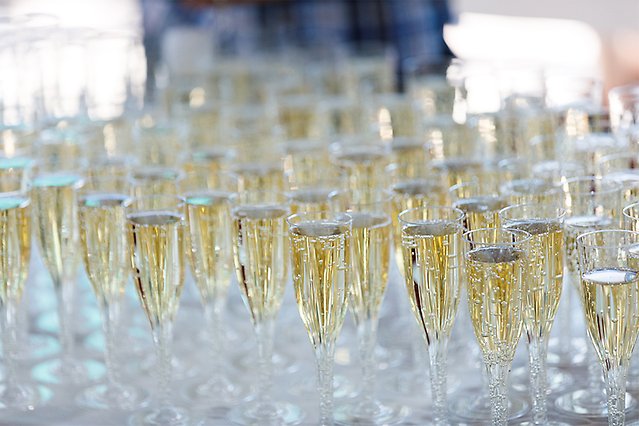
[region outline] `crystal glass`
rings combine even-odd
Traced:
[[[352,272],[351,265],[351,228],[352,220],[349,215],[324,212],[295,214],[289,217],[288,222],[292,249],[294,285],[299,312],[314,349],[318,370],[318,389],[320,396],[319,424],[325,426],[333,425],[333,369],[336,341],[341,330],[346,313]]]
[[[525,289],[525,283],[528,278],[528,270],[531,236],[528,232],[499,228],[490,228],[470,231],[464,234],[465,252],[465,268],[468,278],[468,301],[473,328],[481,349],[488,374],[491,409],[491,424],[496,425],[507,425],[508,414],[507,380],[514,354],[523,329]]]
[[[584,234],[577,239],[577,247],[581,284],[580,293],[584,309],[588,334],[603,368],[606,384],[608,425],[625,425],[626,395],[626,376],[630,358],[634,348],[639,330],[639,259],[636,254],[639,241],[639,233],[623,230],[603,230]]]
[[[483,185],[477,181],[471,181],[455,185],[450,188],[449,193],[453,202],[453,206],[465,212],[464,225],[467,230],[473,230],[483,228],[499,226],[499,219],[498,212],[502,209],[508,206],[508,198],[499,194],[495,185]]]
[[[340,423],[353,424],[386,424],[399,421],[402,416],[402,406],[384,403],[378,399],[376,386],[377,378],[375,351],[380,309],[386,292],[391,259],[392,238],[391,201],[390,195],[380,190],[372,202],[357,202],[364,197],[348,192],[342,195],[341,202],[333,203],[334,209],[347,212],[352,218],[351,255],[351,285],[349,295],[349,307],[356,329],[358,348],[362,374],[358,396],[352,403],[341,404],[336,410],[336,418]]]
[[[563,223],[565,212],[556,202],[546,202],[514,205],[501,210],[499,214],[502,226],[506,229],[521,230],[531,234],[529,261],[531,274],[524,284],[524,326],[528,344],[530,371],[530,389],[534,424],[549,424],[547,409],[547,396],[548,390],[546,364],[547,349],[549,336],[559,304],[562,288],[564,261],[564,248]]]
[[[633,146],[639,142],[639,129],[637,125],[639,120],[639,85],[632,84],[616,87],[611,89],[608,94],[608,98],[610,118],[610,122],[613,132]]]
[[[7,409],[33,410],[40,401],[40,394],[34,386],[18,374],[17,363],[21,355],[18,346],[18,313],[25,283],[29,269],[32,236],[31,232],[32,222],[30,197],[21,178],[16,176],[0,176],[0,214],[2,226],[0,226],[0,257],[5,260],[0,264],[0,275],[2,279],[0,289],[0,322],[2,337],[2,350],[4,369],[4,378],[0,394],[0,406]]]
[[[277,192],[255,191],[240,194],[237,204],[232,211],[232,223],[233,255],[237,280],[240,288],[242,298],[248,310],[257,339],[258,353],[255,394],[246,404],[235,407],[229,414],[231,420],[240,424],[294,424],[299,422],[304,414],[296,405],[272,400],[274,328],[276,317],[279,312],[289,274],[290,251],[286,220],[289,212],[288,201],[285,195]]]
[[[566,252],[566,265],[564,273],[564,297],[563,308],[568,312],[573,313],[580,293],[576,240],[579,235],[587,232],[618,227],[621,221],[622,184],[607,178],[579,177],[567,179],[562,185],[564,193],[564,207],[566,211],[566,218],[564,222],[564,233]],[[590,350],[590,346],[586,345],[586,356],[589,357],[587,384],[584,388],[566,392],[556,397],[555,404],[560,410],[569,413],[605,417],[606,413],[606,399],[601,389],[601,374],[594,361],[594,355]],[[558,348],[560,357],[564,359],[573,359],[578,352],[574,347],[579,341],[573,339],[574,316],[565,316],[561,325],[563,332],[563,339],[567,339],[571,344],[562,343]]]
[[[80,397],[81,403],[90,407],[129,410],[137,408],[142,400],[142,391],[122,381],[116,341],[120,323],[121,300],[128,281],[130,270],[129,248],[126,232],[125,204],[130,201],[127,180],[123,177],[89,179],[78,195],[80,240],[85,269],[97,299],[102,321],[105,344],[106,383],[90,387],[84,390]]]
[[[233,272],[233,256],[231,232],[231,211],[235,198],[236,181],[230,175],[192,172],[187,174],[181,185],[186,207],[186,220],[189,246],[188,255],[193,277],[203,305],[205,324],[210,349],[207,361],[210,377],[203,382],[198,383],[188,392],[192,399],[205,399],[211,415],[216,416],[228,411],[230,406],[238,401],[242,389],[232,381],[227,374],[223,334],[225,329],[224,314],[229,286]]]
[[[563,204],[563,192],[561,187],[545,180],[536,178],[518,179],[507,182],[500,186],[500,192],[504,195],[509,197],[511,204],[548,204],[555,203],[559,205]]]
[[[189,415],[185,409],[173,405],[171,390],[173,325],[184,283],[186,243],[185,229],[185,206],[182,198],[168,195],[152,195],[134,198],[126,207],[127,234],[133,278],[140,302],[150,324],[156,353],[157,391],[153,408],[135,414],[131,421],[136,424],[159,425],[183,425],[189,423]]]
[[[144,166],[132,170],[129,175],[131,193],[134,197],[138,197],[154,195],[170,195],[177,196],[179,192],[180,181],[184,178],[184,174],[180,169],[174,168],[151,166]]]
[[[463,247],[462,240],[464,213],[459,209],[444,207],[419,207],[403,211],[399,216],[401,227],[401,249],[403,253],[403,271],[411,306],[419,327],[423,332],[428,351],[430,364],[431,393],[433,402],[433,413],[431,421],[436,425],[450,424],[447,399],[447,348],[462,292]]]

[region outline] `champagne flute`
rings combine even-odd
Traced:
[[[412,310],[419,325],[423,332],[429,355],[431,382],[434,410],[432,420],[434,424],[443,425],[449,424],[447,397],[447,347],[461,295],[461,273],[463,266],[462,239],[464,214],[460,209],[445,207],[419,207],[403,211],[398,217],[401,224],[402,247],[404,263],[403,269]]]
[[[75,338],[73,328],[74,302],[76,290],[76,277],[79,259],[76,254],[80,241],[78,222],[78,205],[77,200],[78,192],[84,183],[82,176],[75,170],[61,169],[58,161],[54,159],[53,163],[42,161],[36,166],[32,183],[32,199],[34,206],[34,215],[35,233],[44,263],[52,279],[56,295],[61,349],[60,360],[53,365],[51,380],[64,383],[83,384],[88,378],[88,372],[84,363],[78,362],[75,356]]]
[[[626,377],[630,358],[636,342],[639,331],[639,265],[637,247],[639,247],[639,233],[625,230],[603,230],[584,234],[577,238],[577,247],[581,285],[581,298],[585,315],[588,334],[603,367],[606,384],[608,424],[616,426],[625,424]]]
[[[521,230],[531,234],[530,254],[529,263],[532,275],[524,285],[525,298],[524,303],[524,326],[528,342],[530,369],[530,387],[534,425],[548,425],[547,402],[547,383],[546,360],[548,341],[554,318],[558,309],[562,288],[564,258],[564,241],[562,228],[565,211],[554,203],[532,203],[511,206],[501,210],[499,214],[502,225],[505,229]]]
[[[465,213],[464,224],[467,230],[495,227],[499,227],[499,219],[498,212],[509,205],[506,197],[500,196],[496,188],[490,189],[486,185],[482,185],[477,181],[469,181],[452,186],[449,191],[454,207],[458,208]]]
[[[240,424],[297,424],[303,417],[303,412],[294,404],[272,401],[274,328],[276,317],[280,309],[289,272],[289,239],[286,229],[286,218],[290,212],[285,194],[274,192],[258,191],[241,193],[238,199],[237,206],[232,209],[232,225],[233,253],[236,275],[244,303],[249,311],[251,321],[257,337],[258,353],[258,373],[255,395],[247,405],[235,407],[229,414],[231,420]]]
[[[554,203],[561,204],[563,195],[561,187],[542,179],[536,178],[531,178],[527,179],[518,179],[507,182],[500,186],[500,193],[509,197],[512,204],[547,204]]]
[[[17,374],[18,346],[18,310],[28,272],[31,253],[31,204],[28,192],[24,188],[21,177],[17,176],[6,175],[0,177],[1,192],[0,197],[0,256],[3,260],[0,264],[0,274],[2,278],[0,289],[0,307],[4,372],[4,381],[0,395],[0,405],[5,408],[10,408],[22,410],[33,410],[40,401],[39,395],[35,388],[21,379]]]
[[[422,177],[424,168],[428,162],[427,150],[425,149],[424,142],[417,138],[399,137],[393,137],[391,141],[391,159],[392,171],[395,179],[402,180],[417,178]]]
[[[362,370],[362,381],[357,400],[352,403],[342,405],[336,409],[336,417],[339,422],[349,424],[386,424],[399,421],[403,417],[402,407],[387,405],[378,400],[376,394],[376,366],[374,352],[376,343],[380,308],[387,288],[392,244],[391,197],[383,192],[377,192],[376,201],[366,202],[356,202],[366,197],[345,193],[341,199],[334,200],[334,207],[349,214],[352,218],[351,257],[351,284],[349,298],[349,304],[356,329]]]
[[[149,166],[145,166],[133,170],[130,174],[130,180],[131,192],[134,197],[140,197],[154,195],[171,195],[176,196],[179,192],[179,182],[184,178],[184,174],[181,170],[167,167]]]
[[[351,217],[345,214],[332,214],[328,212],[294,214],[288,218],[292,252],[293,278],[298,309],[314,349],[318,368],[318,382],[320,398],[319,424],[323,426],[333,425],[333,370],[335,346],[343,324],[347,308],[351,273]]]
[[[171,347],[173,324],[184,282],[185,258],[185,211],[183,199],[167,195],[153,195],[135,198],[126,206],[127,234],[134,283],[143,309],[150,323],[157,359],[157,394],[154,408],[136,414],[132,420],[138,424],[161,425],[182,425],[188,423],[189,417],[185,409],[173,406],[171,399]]]
[[[291,140],[284,144],[282,148],[283,154],[283,164],[284,174],[289,188],[293,190],[304,187],[315,186],[320,182],[324,181],[327,174],[327,166],[329,163],[329,152],[326,144],[320,141],[310,140]]]
[[[188,173],[182,185],[186,208],[186,220],[188,231],[188,255],[195,283],[198,289],[204,310],[205,324],[211,351],[208,359],[211,375],[205,382],[199,383],[189,391],[192,397],[210,399],[212,395],[216,398],[208,403],[215,408],[227,408],[229,404],[236,402],[240,394],[238,386],[231,382],[224,370],[223,347],[223,316],[227,298],[227,294],[233,270],[233,262],[231,228],[231,209],[235,196],[236,181],[228,174],[201,173]]]
[[[636,145],[639,141],[639,129],[638,125],[639,119],[639,85],[633,84],[620,86],[611,89],[608,94],[608,98],[610,107],[610,122],[613,132],[625,140],[631,145]]]
[[[506,425],[508,417],[507,382],[508,373],[523,329],[525,286],[529,274],[528,269],[529,247],[531,235],[523,231],[498,228],[484,228],[464,233],[466,270],[468,277],[468,302],[473,329],[480,346],[489,377],[489,386],[491,405],[491,424],[496,425]]]
[[[142,395],[138,389],[121,381],[119,366],[116,354],[116,332],[119,328],[120,320],[121,301],[130,273],[129,249],[126,233],[125,205],[129,200],[127,182],[124,177],[89,179],[79,195],[79,218],[80,240],[85,268],[98,302],[105,339],[105,360],[108,382],[85,389],[80,397],[82,403],[90,407],[123,409],[128,410],[134,409],[141,403]]]
[[[622,185],[618,182],[607,178],[585,177],[568,178],[562,185],[566,215],[564,226],[565,249],[566,251],[564,277],[564,308],[567,315],[564,319],[566,330],[564,336],[570,336],[571,343],[573,334],[569,328],[574,321],[575,299],[579,298],[580,291],[576,240],[580,234],[592,231],[618,227],[620,223],[622,194]],[[562,411],[573,414],[588,414],[592,416],[606,417],[606,399],[601,389],[601,374],[596,365],[590,346],[585,346],[588,363],[587,385],[583,388],[570,391],[558,396],[554,404]],[[563,352],[568,351],[567,355],[574,357],[576,351],[573,344],[562,343]]]

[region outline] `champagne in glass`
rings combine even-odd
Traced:
[[[458,209],[446,207],[419,207],[403,211],[400,215],[404,276],[412,310],[420,328],[423,332],[429,355],[431,382],[434,410],[432,421],[436,424],[449,424],[447,397],[447,347],[462,291],[462,283],[461,274],[463,266],[462,239],[464,213]]]
[[[131,192],[134,197],[141,197],[155,195],[169,195],[176,196],[179,192],[179,184],[184,176],[183,172],[179,169],[153,166],[147,166],[133,170],[130,175],[130,180]]]
[[[235,198],[234,189],[237,183],[229,174],[212,174],[208,172],[198,172],[188,173],[182,186],[186,205],[186,219],[188,231],[188,256],[191,266],[195,283],[198,289],[203,306],[206,326],[211,353],[207,358],[211,375],[206,381],[197,384],[190,392],[192,398],[214,398],[209,404],[225,406],[236,401],[239,396],[239,388],[229,380],[224,370],[223,345],[224,310],[226,306],[227,294],[233,270],[231,210]]]
[[[135,387],[124,384],[121,380],[117,355],[116,334],[120,324],[121,300],[130,275],[129,250],[126,232],[125,205],[129,200],[127,184],[124,177],[88,179],[86,184],[79,194],[79,219],[80,239],[85,269],[97,299],[105,338],[105,362],[107,370],[107,383],[88,388],[82,393],[81,401],[86,405],[92,407],[131,410],[141,402],[140,393]]]
[[[613,426],[625,424],[626,376],[630,358],[639,333],[639,264],[637,256],[639,244],[639,233],[623,230],[602,230],[581,235],[577,240],[577,249],[579,257],[579,271],[581,275],[581,294],[588,333],[604,371],[606,382],[608,424]]]
[[[399,180],[406,180],[421,177],[428,161],[427,152],[423,143],[420,139],[403,137],[393,137],[391,144],[391,162],[395,176]]]
[[[509,181],[500,186],[500,193],[505,196],[509,197],[511,204],[549,204],[551,203],[562,204],[563,193],[561,187],[542,179],[536,178],[520,179]]]
[[[509,205],[507,197],[501,196],[495,189],[481,185],[479,181],[471,181],[452,186],[449,191],[453,202],[453,206],[462,210],[465,214],[464,224],[466,229],[470,231],[478,229],[495,227],[499,227],[499,211]]]
[[[333,425],[333,369],[335,346],[344,321],[348,302],[351,268],[351,217],[343,214],[336,215],[326,212],[296,214],[288,218],[292,254],[293,280],[299,312],[314,349],[318,367],[318,378],[320,398],[320,414],[319,425]]]
[[[7,408],[22,410],[33,410],[38,403],[40,398],[35,388],[18,376],[17,372],[18,350],[18,310],[22,296],[24,284],[28,274],[31,252],[31,204],[28,192],[24,190],[21,176],[13,175],[0,175],[0,184],[2,188],[0,195],[0,261],[0,303],[0,324],[2,335],[2,341],[4,369],[4,381],[0,395],[0,405]]]
[[[359,198],[352,201],[364,203],[373,201],[376,196],[377,189],[387,187],[388,181],[385,170],[389,163],[389,157],[387,147],[380,144],[365,144],[357,140],[334,144],[331,148],[332,152],[331,161],[338,169],[342,183],[342,189],[347,190]]]
[[[564,261],[564,240],[562,227],[565,211],[554,203],[513,205],[499,212],[501,222],[505,229],[521,230],[531,234],[529,264],[531,275],[528,281],[524,283],[525,298],[524,303],[524,327],[526,332],[529,352],[530,372],[530,386],[534,424],[548,424],[547,405],[547,383],[546,360],[549,335],[558,309],[562,288]]]
[[[232,227],[233,253],[236,275],[242,298],[249,312],[251,321],[256,332],[258,348],[258,374],[256,388],[256,394],[247,406],[239,406],[230,412],[230,417],[235,423],[246,424],[266,423],[291,424],[299,422],[303,415],[299,408],[291,404],[273,401],[272,394],[274,327],[276,317],[279,312],[289,274],[290,251],[286,220],[289,210],[286,196],[281,193],[260,191],[241,193],[236,207],[232,209]]]
[[[154,425],[182,425],[188,423],[188,415],[185,410],[174,406],[171,400],[171,346],[173,322],[177,311],[184,282],[185,258],[186,251],[184,230],[185,226],[185,214],[183,201],[180,197],[154,195],[135,198],[125,207],[128,244],[134,284],[142,307],[150,324],[157,355],[158,386],[155,407],[149,411],[138,413],[133,420],[138,423]]]
[[[59,363],[53,364],[52,379],[59,382],[80,384],[88,380],[87,371],[83,363],[79,363],[75,357],[75,340],[73,326],[76,286],[76,277],[79,261],[77,249],[80,245],[77,193],[84,184],[83,178],[75,171],[60,170],[58,161],[52,163],[40,162],[36,167],[32,183],[32,201],[34,205],[34,218],[35,234],[44,263],[52,279],[56,295],[61,349]]]
[[[338,408],[336,416],[341,423],[349,423],[385,424],[398,421],[402,416],[400,408],[384,404],[376,398],[376,369],[374,353],[376,343],[380,308],[387,288],[392,243],[391,200],[390,196],[379,190],[375,202],[363,203],[354,200],[363,199],[355,194],[347,193],[343,194],[343,202],[348,204],[346,210],[352,218],[351,259],[352,283],[350,289],[349,305],[357,331],[359,351],[362,367],[362,381],[358,399],[352,404],[345,404]]]
[[[468,302],[471,320],[475,334],[480,346],[489,377],[489,386],[491,402],[491,421],[493,425],[506,425],[508,417],[507,388],[507,377],[523,328],[525,291],[525,283],[529,278],[529,246],[531,237],[528,232],[498,228],[487,228],[467,232],[464,236],[466,269],[468,276]]]

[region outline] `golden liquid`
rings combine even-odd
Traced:
[[[236,274],[243,300],[251,315],[251,319],[254,325],[260,324],[264,320],[273,319],[279,310],[288,277],[289,259],[290,254],[286,218],[288,214],[288,210],[279,206],[267,205],[257,205],[239,207],[233,210],[233,252]]]
[[[432,164],[435,171],[445,173],[447,181],[447,185],[449,188],[455,185],[471,181],[481,175],[483,164],[479,161],[463,158],[451,158],[438,162]]]
[[[333,190],[318,188],[309,188],[307,189],[302,189],[292,192],[289,197],[290,203],[291,214],[294,214],[306,212],[326,212],[330,211],[329,197]]]
[[[582,301],[585,313],[588,332],[600,360],[607,365],[616,366],[628,361],[634,348],[639,330],[639,273],[634,270],[619,268],[604,268],[587,271],[581,275],[582,289]]]
[[[79,212],[80,234],[84,263],[89,280],[98,299],[101,304],[115,302],[124,292],[130,272],[129,248],[126,233],[126,224],[124,204],[130,198],[124,194],[110,193],[92,193],[81,198]]]
[[[575,216],[566,218],[564,225],[564,232],[566,256],[566,274],[570,280],[579,288],[578,276],[578,256],[576,244],[577,238],[581,235],[588,232],[612,228],[613,221],[610,217],[591,215]]]
[[[133,270],[133,279],[140,301],[153,329],[168,322],[173,320],[177,311],[184,282],[185,256],[184,232],[183,217],[178,213],[170,211],[148,211],[127,215],[131,263]]]
[[[217,184],[216,178],[225,168],[228,161],[229,161],[227,152],[213,149],[202,149],[192,153],[182,166],[184,170],[187,174],[194,174],[198,176],[208,176],[208,182],[212,188]]]
[[[529,274],[525,271],[528,267],[528,260],[523,251],[510,247],[486,247],[476,249],[469,252],[466,257],[466,262],[468,293],[468,302],[473,328],[487,364],[491,364],[497,362],[508,363],[512,361],[523,328],[525,283],[529,278]]]
[[[412,139],[405,140],[399,139],[394,139],[392,145],[392,162],[395,166],[396,178],[403,180],[416,178],[423,175],[428,159],[423,144],[418,144]]]
[[[26,156],[16,157],[4,157],[0,156],[0,178],[4,179],[7,178],[23,179],[27,176],[29,169],[33,163],[32,159]],[[13,188],[6,188],[10,191]]]
[[[404,268],[401,226],[399,222],[399,214],[405,210],[418,207],[433,206],[445,206],[449,204],[447,190],[437,183],[432,181],[417,179],[397,183],[391,188],[392,194],[392,216],[395,256],[397,264],[401,273],[404,274]]]
[[[9,301],[16,303],[20,300],[29,269],[31,249],[31,208],[28,198],[17,196],[0,197],[0,301],[4,307]]]
[[[350,305],[354,320],[356,325],[368,320],[377,318],[383,297],[387,287],[391,245],[391,220],[387,215],[381,214],[352,212],[348,214],[352,217],[352,237],[351,248],[352,282],[350,296]]]
[[[373,202],[375,197],[378,193],[379,188],[386,188],[388,181],[385,169],[388,164],[388,157],[382,153],[376,152],[363,152],[343,153],[335,157],[334,162],[340,170],[340,174],[342,179],[344,188],[355,194],[361,194],[362,198],[351,201],[360,203]]]
[[[160,168],[151,168],[147,169],[141,170],[132,173],[132,190],[133,196],[138,197],[157,195],[177,195],[179,191],[178,184],[181,178],[180,172],[176,169]]]
[[[485,196],[483,197],[475,197],[458,200],[453,205],[461,210],[465,213],[464,224],[466,229],[469,231],[485,228],[495,228],[499,227],[499,211],[508,206],[507,200],[501,197],[491,196]]]
[[[326,181],[327,174],[332,177],[335,172],[331,167],[329,161],[328,150],[324,151],[320,150],[311,150],[307,152],[301,151],[295,151],[288,154],[284,159],[284,172],[286,176],[289,187],[293,189],[314,186]]]
[[[285,183],[283,170],[279,163],[267,164],[252,163],[239,166],[234,169],[234,173],[238,176],[238,192],[251,191],[280,191],[284,190]]]
[[[229,194],[220,192],[209,191],[205,192],[191,193],[186,195],[187,220],[189,234],[189,246],[188,253],[195,282],[200,292],[201,297],[204,303],[212,301],[221,300],[226,297],[232,273],[233,266],[231,228],[231,206]]]
[[[505,228],[525,231],[532,235],[530,248],[529,263],[532,277],[525,283],[525,302],[524,321],[527,333],[531,336],[545,337],[549,335],[558,308],[562,290],[564,251],[564,240],[563,231],[560,223],[541,219],[523,219],[510,222]]]
[[[420,327],[424,331],[427,344],[430,344],[431,340],[449,336],[452,329],[459,302],[461,291],[461,278],[463,261],[462,250],[462,229],[456,222],[439,220],[415,224],[405,225],[402,230],[401,249],[406,260],[402,266],[411,307]]]
[[[283,129],[287,139],[300,139],[315,138],[319,136],[319,130],[316,126],[317,117],[315,104],[311,102],[311,99],[303,96],[298,100],[307,100],[310,102],[288,102],[279,107],[279,122]]]
[[[314,348],[334,344],[342,327],[346,312],[351,279],[350,258],[350,232],[348,228],[337,223],[308,221],[291,227],[290,236],[292,251],[293,280],[299,312]]]
[[[531,179],[527,180],[512,181],[506,191],[506,195],[509,197],[511,205],[522,204],[559,204],[562,200],[561,198],[562,194],[558,188],[551,183],[540,179]]]
[[[79,236],[78,221],[77,190],[83,182],[78,176],[70,174],[51,174],[33,179],[32,199],[35,212],[34,217],[36,236],[44,263],[51,276],[55,287],[67,283],[72,286],[75,280],[78,264],[78,251],[80,240]]]

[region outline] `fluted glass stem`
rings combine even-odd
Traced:
[[[625,422],[625,406],[626,384],[628,365],[626,364],[618,366],[613,366],[609,369],[604,371],[606,382],[607,401],[608,413],[608,426],[622,426]]]
[[[449,425],[447,397],[447,353],[448,337],[440,337],[440,339],[431,341],[428,349],[430,365],[431,390],[433,402],[434,416],[434,423],[437,425]]]
[[[547,412],[547,378],[546,363],[548,339],[540,336],[528,335],[529,341],[528,347],[529,351],[530,375],[531,392],[533,423],[536,425],[545,425],[548,423]]]
[[[332,426],[334,422],[333,415],[333,398],[334,390],[333,386],[334,350],[334,345],[330,344],[316,350],[316,355],[318,366],[318,381],[320,397],[320,426]]]
[[[510,364],[506,363],[496,363],[492,364],[488,364],[487,369],[489,377],[489,392],[491,404],[491,424],[494,426],[506,426],[508,417],[507,379],[510,368]]]

